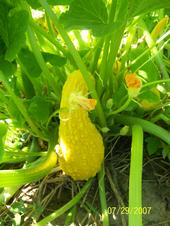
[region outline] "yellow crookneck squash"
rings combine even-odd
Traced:
[[[104,147],[102,137],[88,116],[88,112],[85,106],[84,102],[87,98],[88,91],[87,86],[80,71],[78,70],[70,74],[67,79],[64,85],[62,92],[62,96],[60,108],[60,115],[59,138],[59,163],[61,168],[66,174],[70,176],[75,180],[87,180],[91,177],[95,176],[98,171],[100,170],[101,164],[104,158]]]

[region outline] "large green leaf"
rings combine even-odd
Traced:
[[[47,121],[51,111],[52,106],[50,102],[45,99],[45,97],[40,96],[36,96],[32,98],[28,108],[28,111],[31,117],[38,122],[43,123],[45,123]]]
[[[21,62],[24,67],[27,71],[29,73],[30,77],[39,77],[42,71],[41,72],[41,68],[40,68],[38,63],[33,53],[28,49],[21,49],[21,50],[18,55]]]
[[[112,31],[116,26],[116,24],[109,24],[108,21],[108,16],[107,9],[103,1],[101,0],[74,0],[71,4],[69,10],[61,15],[60,19],[61,23],[63,23],[66,29],[88,29],[92,30],[92,31],[95,36],[99,36],[104,35]]]
[[[149,136],[151,137],[147,137],[146,140],[147,146],[146,147],[149,154],[150,155],[152,155],[156,153],[161,148],[161,144],[160,139],[157,138],[157,137]]]
[[[129,0],[129,17],[133,17],[141,14],[147,13],[151,11],[163,8],[170,8],[170,1],[168,0]]]
[[[5,55],[5,59],[9,61],[13,61],[20,50],[25,43],[25,33],[27,29],[28,25],[28,21],[29,15],[27,11],[23,10],[18,11],[14,10],[12,14],[8,19],[8,47]]]
[[[65,65],[65,64],[67,60],[65,57],[62,57],[58,55],[46,52],[43,52],[42,54],[44,58],[45,61],[50,63],[52,65],[61,67],[61,66]]]
[[[0,60],[0,69],[4,74],[6,77],[11,77],[9,76],[13,75],[16,70],[16,65],[13,63],[11,63],[5,60],[1,59]]]
[[[25,127],[25,118],[24,120],[23,116],[19,110],[16,105],[10,97],[6,103],[6,108],[8,109],[8,113],[10,118],[13,119],[13,123],[16,127],[23,128]]]
[[[35,91],[33,85],[30,80],[27,76],[28,75],[26,75],[23,73],[21,73],[21,77],[24,91],[24,96],[25,94],[26,98],[33,98],[31,97],[35,96]]]

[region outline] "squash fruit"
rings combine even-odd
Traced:
[[[63,88],[60,109],[59,143],[59,163],[60,167],[66,174],[70,176],[75,180],[87,180],[91,177],[95,176],[98,171],[100,170],[101,164],[104,158],[104,147],[102,137],[94,125],[89,118],[87,109],[83,107],[78,101],[88,94],[88,89],[86,84],[80,71],[76,70],[68,76]]]

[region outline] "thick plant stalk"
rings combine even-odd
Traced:
[[[44,158],[44,156],[32,163],[30,167],[26,168],[9,170],[0,170],[0,187],[14,187],[35,181],[39,180],[43,177],[47,175],[56,164],[57,158],[57,156],[55,152],[51,152],[46,156]]]
[[[133,126],[132,127],[132,139],[131,154],[130,173],[129,192],[129,206],[128,210],[129,216],[129,226],[142,226],[142,212],[141,214],[142,206],[142,171],[143,151],[143,131],[141,126],[139,125],[135,125]]]
[[[141,126],[145,132],[147,132],[160,138],[168,144],[170,144],[170,133],[168,131],[161,127],[149,121],[135,117],[124,115],[116,115],[115,118],[116,121],[125,125],[133,126],[133,125],[137,124]]]

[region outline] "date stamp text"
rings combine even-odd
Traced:
[[[140,214],[146,215],[151,214],[151,207],[132,207],[134,208],[126,207],[113,207],[115,206],[111,207],[112,206],[108,207],[108,214],[119,215],[119,214],[124,215],[133,214],[138,215],[142,215]]]

